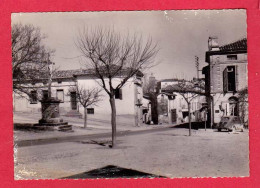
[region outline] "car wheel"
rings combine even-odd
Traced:
[[[222,131],[221,130],[221,128],[218,128],[218,132]]]

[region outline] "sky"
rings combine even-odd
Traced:
[[[200,69],[206,65],[205,60],[205,53],[208,49],[208,40],[209,36],[217,36],[220,45],[231,43],[247,36],[246,10],[238,9],[232,10],[189,10],[167,11],[113,11],[91,12],[59,12],[37,13],[12,13],[12,23],[31,24],[40,28],[42,33],[48,37],[44,41],[45,45],[52,49],[55,49],[55,54],[51,59],[59,69],[65,70],[68,69],[77,69],[83,66],[81,55],[75,44],[79,32],[84,27],[89,27],[93,28],[98,27],[113,27],[115,31],[124,34],[128,32],[132,34],[136,33],[146,37],[147,36],[152,37],[153,41],[157,42],[160,50],[155,58],[155,62],[159,64],[146,72],[148,75],[152,73],[157,79],[180,78],[191,79],[196,76],[195,60],[195,56],[199,56]]]

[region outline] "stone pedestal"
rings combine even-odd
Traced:
[[[54,98],[47,98],[49,99],[42,100],[41,103],[42,119],[39,120],[39,123],[34,125],[33,128],[37,129],[38,130],[51,130],[68,131],[72,131],[72,125],[69,125],[68,122],[64,122],[62,118],[60,118],[59,109],[60,100],[58,100]]]
[[[50,126],[65,125],[69,124],[66,122],[65,123],[61,117],[60,119],[59,108],[60,100],[53,98],[47,98],[49,99],[42,100],[41,103],[42,119],[39,120],[39,125]]]

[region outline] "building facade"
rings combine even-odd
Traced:
[[[160,92],[157,97],[158,105],[159,122],[163,123],[178,124],[188,122],[188,116],[189,114],[188,109],[188,105],[186,101],[182,95],[176,92],[175,93],[173,88],[179,83],[178,79],[166,79],[160,81]],[[206,99],[205,96],[201,96],[197,95],[191,102],[191,120],[194,121],[204,121],[205,119],[204,111],[202,111],[202,106],[206,103]],[[189,95],[188,93],[185,95]]]
[[[217,37],[210,37],[208,41],[208,47],[209,49],[206,53],[206,60],[205,60],[208,65],[204,67],[202,72],[205,76],[205,90],[207,95],[207,99],[209,112],[210,121],[211,125],[213,125],[220,122],[222,116],[239,116],[243,113],[247,113],[247,104],[245,108],[240,110],[240,102],[247,102],[245,101],[240,101],[240,96],[239,96],[241,92],[247,90],[248,81],[247,74],[247,39],[245,38],[229,44],[221,46],[219,46]]]
[[[52,81],[52,96],[60,100],[60,115],[71,116],[77,116],[81,117],[83,113],[84,109],[77,99],[75,88],[75,86],[82,87],[87,89],[96,88],[101,88],[100,84],[98,79],[94,79],[91,74],[83,70],[67,70],[63,71],[57,71],[54,75]],[[138,76],[136,75],[129,79],[123,87],[119,90],[115,92],[117,115],[131,115],[136,118],[136,122],[142,122],[142,101],[143,97],[142,84],[142,76],[140,73]],[[40,100],[48,96],[48,87],[46,79],[42,79],[33,84],[27,82],[26,86],[31,88],[29,97],[25,93],[22,97],[15,92],[13,94],[13,108],[14,112],[25,112],[34,113],[41,112],[41,105]],[[108,94],[103,90],[101,92],[101,100],[96,105],[90,106],[86,109],[88,114],[97,114],[97,115],[110,117],[111,111]],[[112,81],[115,86],[123,79],[123,75],[120,75]],[[105,83],[109,81],[105,79]]]

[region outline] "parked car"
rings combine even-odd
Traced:
[[[223,129],[230,131],[235,131],[240,130],[242,132],[244,131],[244,127],[239,117],[237,116],[225,116],[223,117],[222,117],[220,122],[217,124],[216,129],[217,127],[218,131],[221,131]]]

